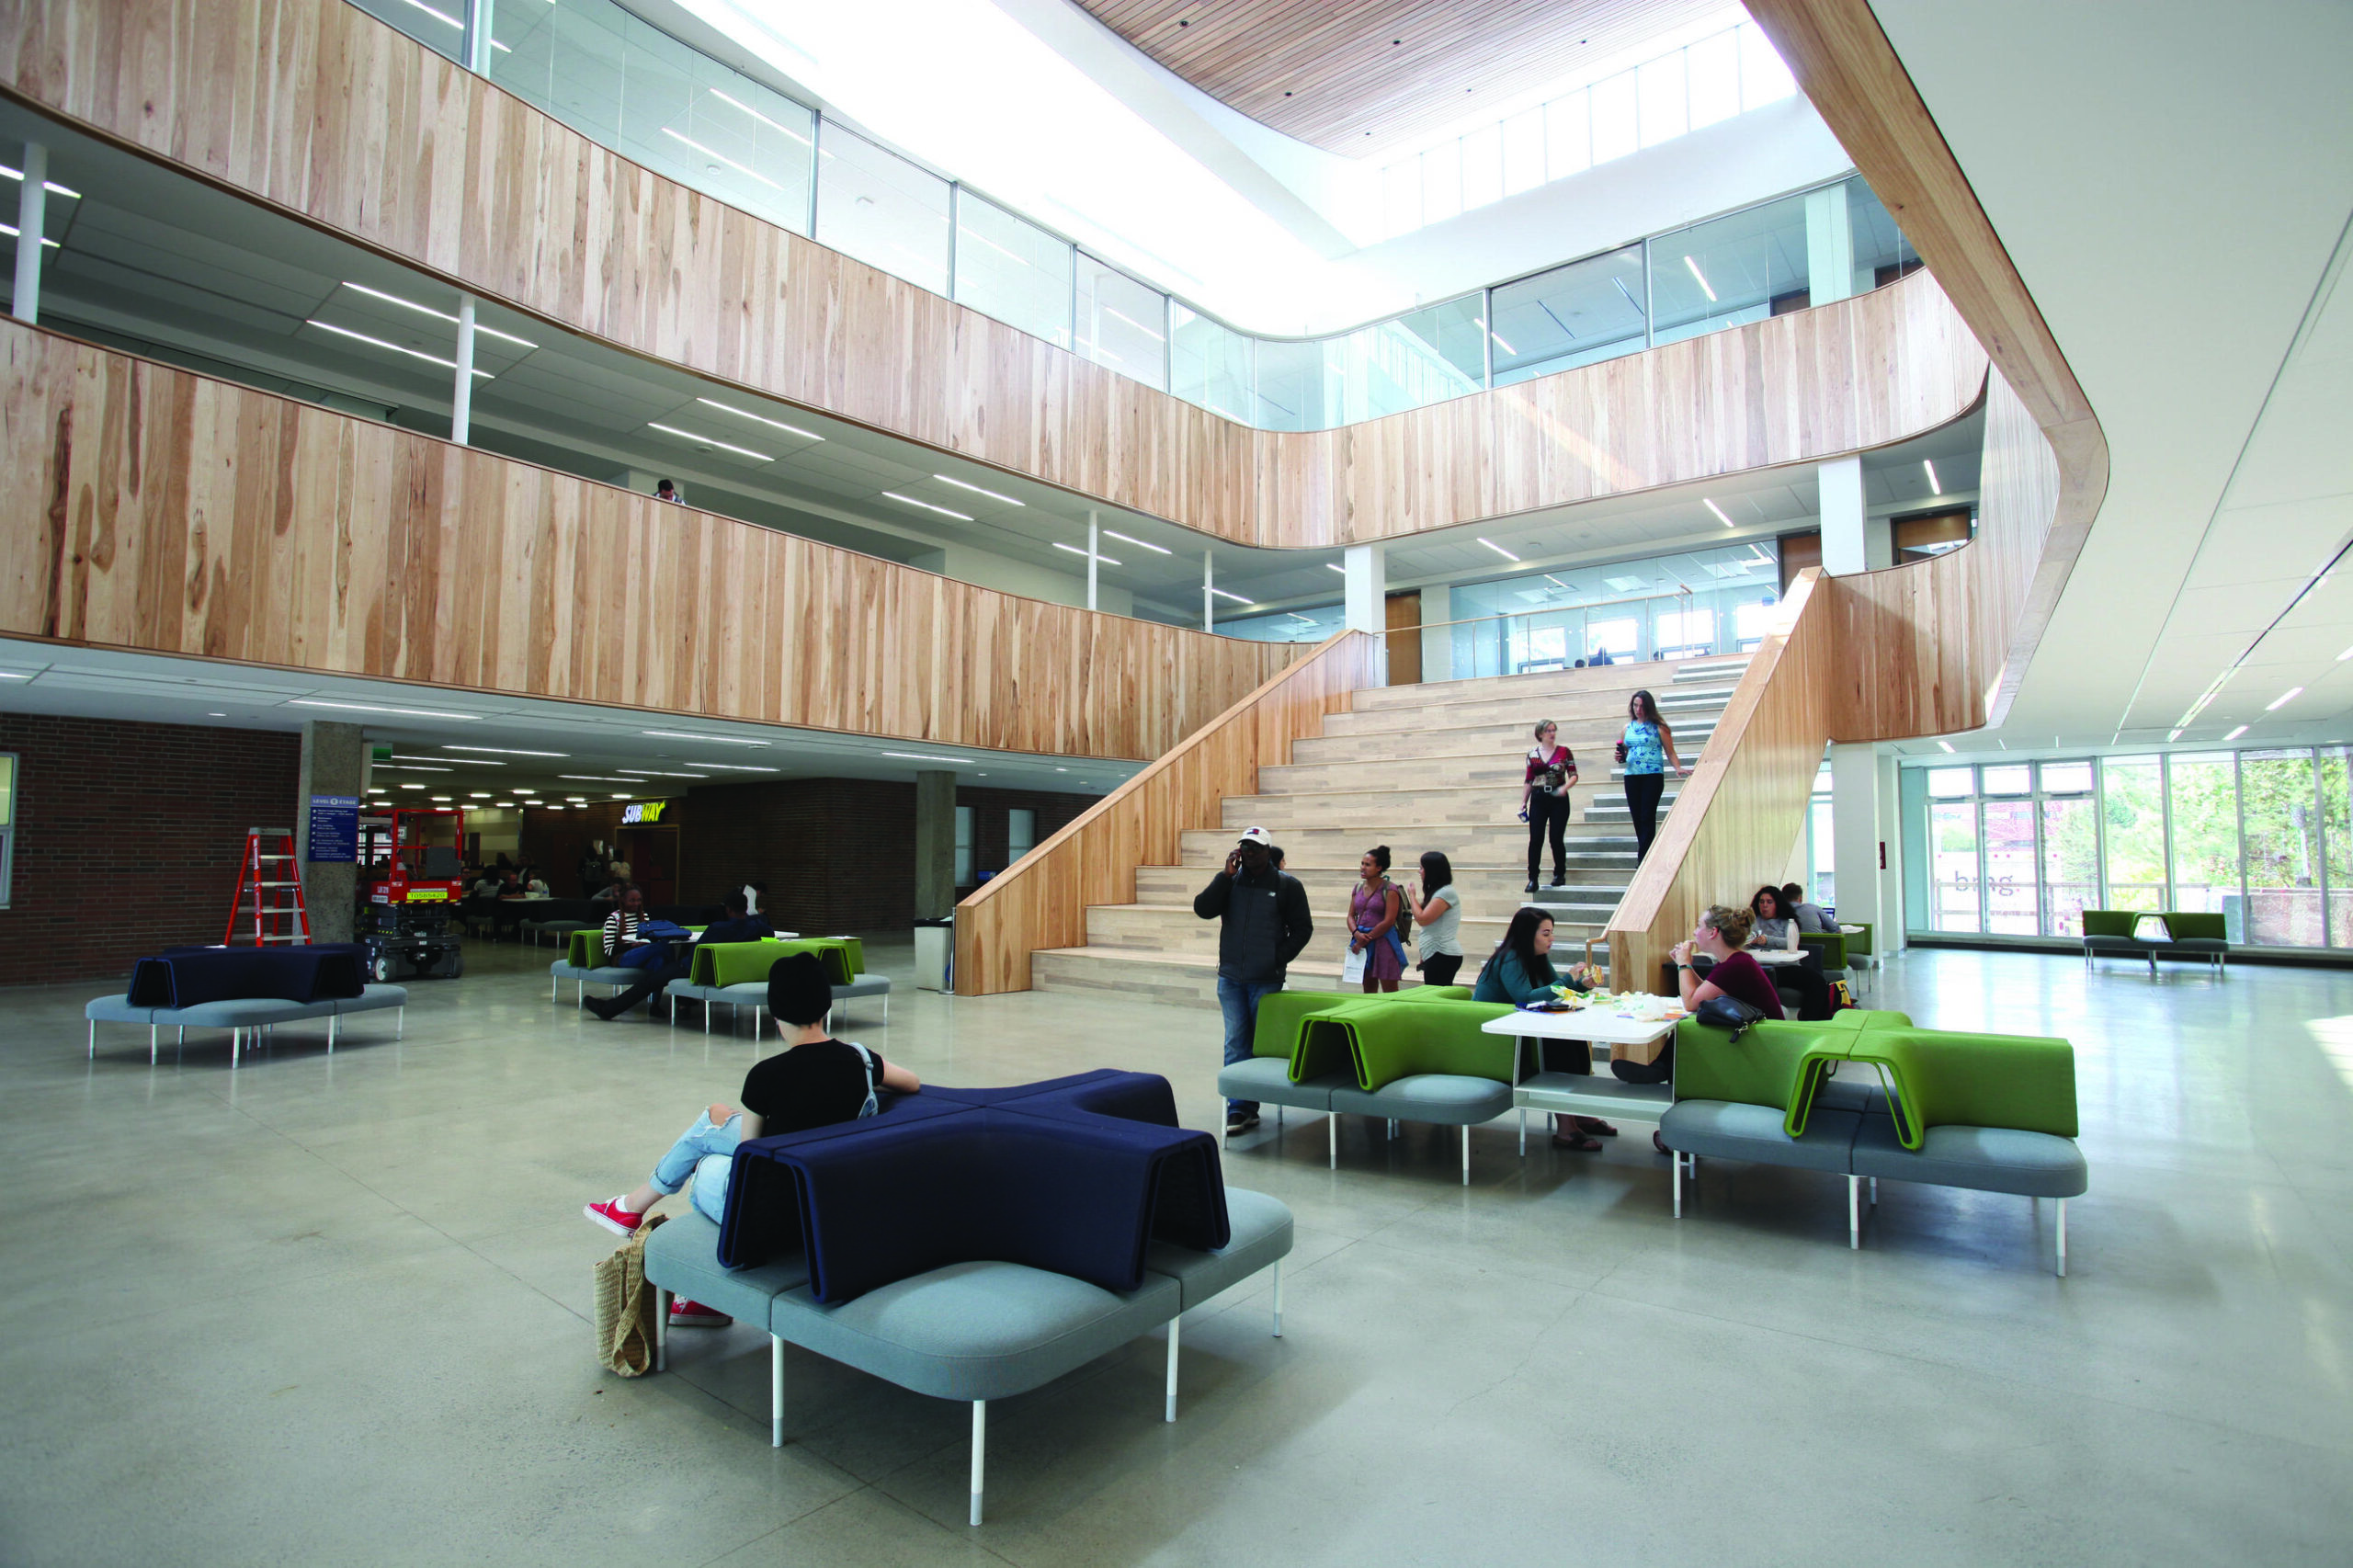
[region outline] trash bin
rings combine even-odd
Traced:
[[[952,992],[953,930],[954,919],[950,916],[919,919],[915,922],[915,955],[917,988],[939,992]]]

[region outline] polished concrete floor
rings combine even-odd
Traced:
[[[1670,1217],[1667,1168],[1634,1123],[1599,1156],[1517,1152],[1509,1121],[1476,1132],[1467,1190],[1450,1132],[1346,1123],[1336,1174],[1313,1116],[1235,1142],[1227,1180],[1281,1197],[1299,1219],[1281,1341],[1268,1337],[1263,1280],[1188,1315],[1179,1422],[1163,1424],[1158,1335],[991,1412],[990,1523],[964,1527],[967,1413],[794,1352],[787,1446],[767,1443],[767,1341],[754,1328],[676,1339],[671,1374],[625,1381],[597,1369],[587,1320],[592,1263],[613,1244],[578,1209],[631,1185],[701,1104],[735,1096],[751,1041],[592,1017],[549,1000],[544,952],[476,949],[462,982],[415,983],[403,1040],[387,1017],[359,1019],[329,1058],[321,1033],[290,1029],[237,1070],[211,1034],[148,1064],[144,1031],[114,1027],[85,1061],[84,985],[11,990],[0,1047],[0,1140],[15,1186],[0,1255],[0,1563],[848,1563],[1460,1562],[1501,1557],[1618,1563],[2336,1563],[2353,1549],[2353,972],[2237,968],[2225,980],[2030,956],[1921,951],[1892,962],[1872,998],[1932,1024],[2061,1034],[2075,1041],[2091,1193],[2070,1206],[2071,1276],[2051,1275],[2048,1205],[1891,1184],[1851,1253],[1838,1178],[1708,1162],[1687,1219]],[[1212,1126],[1215,1015],[1059,994],[957,1002],[909,989],[907,949],[871,949],[900,984],[889,1022],[843,1028],[941,1083],[1009,1083],[1104,1063],[1165,1073],[1191,1125]]]

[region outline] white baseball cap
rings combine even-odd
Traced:
[[[1245,829],[1240,835],[1240,843],[1253,843],[1271,848],[1273,842],[1270,833],[1262,826],[1253,825]]]

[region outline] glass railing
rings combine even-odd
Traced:
[[[1296,340],[1246,334],[1132,278],[1063,237],[916,165],[677,40],[607,0],[351,0],[357,6],[456,61],[466,58],[467,10],[488,22],[488,78],[587,137],[661,175],[1236,422],[1269,430],[1315,431],[1369,420],[1870,290],[1918,267],[1918,257],[1859,176],[1772,200],[1334,335]]]

